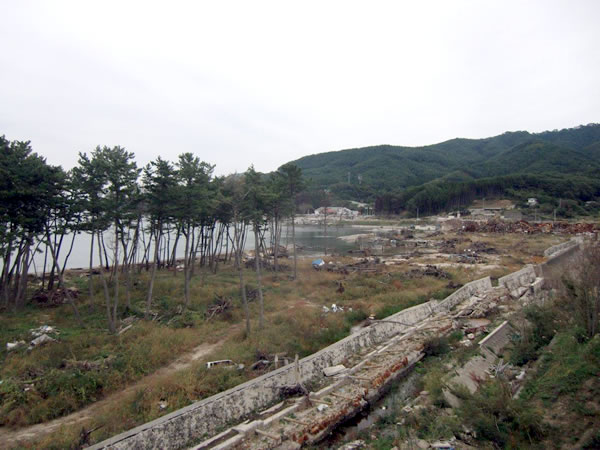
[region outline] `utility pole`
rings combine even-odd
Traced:
[[[419,221],[419,207],[417,207],[417,221]]]
[[[349,170],[347,174],[348,176],[348,184],[350,184],[351,176],[351,174]]]

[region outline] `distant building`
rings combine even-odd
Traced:
[[[322,216],[328,215],[327,216],[353,219],[359,215],[359,212],[343,207],[320,207],[315,210],[315,215]]]

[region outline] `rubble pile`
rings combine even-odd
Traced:
[[[479,295],[475,295],[470,298],[455,317],[482,318],[486,317],[500,309],[504,309],[504,305],[510,302],[513,298],[508,290],[504,287],[496,287],[483,294]]]
[[[59,288],[51,291],[41,290],[41,289],[35,292],[31,300],[39,306],[56,307],[63,304],[67,302],[67,291],[63,288]],[[68,292],[73,299],[77,299],[80,293],[75,289],[69,288]]]
[[[507,222],[496,219],[491,219],[486,222],[480,223],[472,221],[465,221],[463,225],[463,231],[468,232],[510,233],[546,233],[569,234],[592,233],[598,230],[593,223],[578,223],[556,222],[530,223],[524,220],[513,222]]]
[[[424,276],[429,276],[434,277],[440,279],[450,279],[450,274],[438,268],[437,266],[429,264],[422,268],[417,268],[413,269],[406,274],[410,278],[421,278]]]

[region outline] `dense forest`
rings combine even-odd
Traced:
[[[328,190],[336,200],[354,200],[375,202],[377,212],[383,214],[416,213],[417,207],[422,214],[434,213],[467,205],[474,199],[481,196],[502,195],[521,201],[528,196],[538,197],[546,210],[557,208],[566,215],[581,212],[583,203],[596,200],[600,195],[597,182],[600,171],[600,124],[591,124],[569,129],[557,130],[534,134],[525,131],[511,132],[485,139],[455,139],[429,146],[412,148],[386,145],[318,154],[305,157],[294,162],[312,182],[312,190]]]
[[[152,306],[154,281],[157,269],[183,266],[185,308],[190,303],[189,284],[194,272],[199,267],[216,272],[220,261],[233,261],[239,270],[240,288],[245,306],[245,285],[241,261],[248,231],[254,232],[255,254],[274,252],[276,266],[283,219],[291,219],[293,240],[295,202],[303,187],[302,171],[290,163],[268,176],[258,173],[251,167],[244,173],[219,178],[213,175],[214,166],[189,153],[181,154],[175,163],[158,158],[142,168],[138,168],[133,154],[120,147],[98,147],[89,154],[80,153],[77,165],[70,171],[48,164],[43,157],[33,152],[29,142],[11,141],[2,136],[0,142],[0,308],[22,309],[27,300],[29,276],[36,254],[43,255],[43,266],[35,271],[41,274],[41,290],[51,291],[64,287],[63,276],[75,240],[82,232],[90,235],[89,270],[98,265],[109,331],[115,333],[121,309],[130,307],[132,285],[142,270],[151,272],[146,301],[146,315]],[[78,319],[80,314],[67,288],[63,290]],[[255,265],[259,290],[261,265],[257,256]],[[89,277],[90,298],[94,279]]]

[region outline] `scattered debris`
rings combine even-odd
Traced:
[[[380,272],[381,270],[380,263],[381,265],[381,260],[378,256],[374,258],[364,258],[359,261],[355,263],[348,264],[344,264],[337,262],[329,262],[326,266],[326,270],[329,272],[340,273],[346,275],[355,272],[367,273],[372,272]]]
[[[122,327],[117,333],[117,335],[120,335],[124,333],[130,329],[132,328],[133,324],[129,324],[129,325]]]
[[[50,342],[57,342],[57,340],[45,334],[42,335],[32,340],[30,343],[29,349],[31,349],[35,347],[38,347]]]
[[[255,371],[256,370],[263,370],[267,368],[271,363],[269,360],[264,359],[260,359],[251,366],[251,370]]]
[[[164,410],[167,409],[168,405],[168,402],[161,400],[158,404],[158,406],[160,410]]]
[[[322,412],[328,408],[329,406],[325,404],[320,404],[317,406],[317,410],[320,412]]]
[[[51,326],[47,325],[43,325],[38,328],[34,329],[30,329],[30,333],[35,337],[38,337],[44,334],[53,333],[58,334],[59,332],[57,329]]]
[[[6,347],[7,351],[10,351],[17,350],[17,349],[26,345],[26,342],[22,340],[14,342],[8,342],[6,343]]]
[[[450,279],[450,274],[438,268],[434,265],[427,265],[423,268],[417,268],[413,269],[409,272],[407,274],[409,278],[421,278],[424,276],[429,276],[434,277],[440,279]]]
[[[320,258],[319,259],[313,260],[311,264],[315,270],[320,270],[325,264],[324,260]]]
[[[339,450],[358,450],[364,448],[365,448],[366,444],[363,440],[357,440],[347,443],[341,447],[340,448]]]
[[[75,368],[84,371],[99,370],[107,367],[111,365],[115,358],[114,356],[110,356],[106,358],[100,358],[96,360],[92,361],[83,360],[81,361],[73,359],[74,360],[65,360],[62,362],[62,366],[67,369],[71,368]]]
[[[237,364],[231,360],[218,360],[214,361],[208,362],[206,364],[206,369],[210,369],[214,367],[219,367],[221,366],[225,368],[232,368],[230,369],[237,368],[238,370],[242,370],[245,367],[244,364]]]

